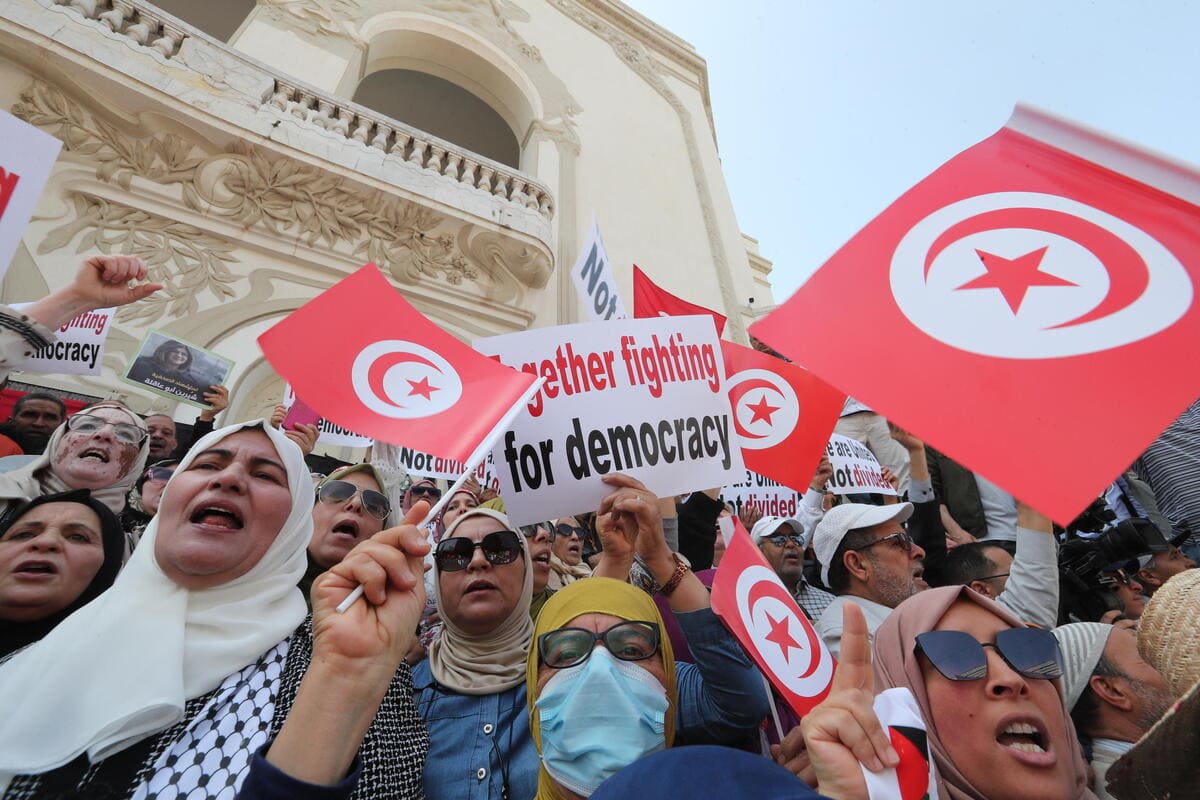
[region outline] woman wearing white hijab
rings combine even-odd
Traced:
[[[312,535],[310,473],[298,448],[282,432],[258,422],[217,430],[196,444],[167,484],[156,516],[130,561],[111,589],[61,623],[53,632],[0,667],[0,787],[6,787],[5,799],[84,794],[106,787],[112,797],[153,797],[167,791],[180,796],[233,798],[260,756],[254,755],[281,731],[313,655],[313,627],[296,584],[306,569],[305,549]],[[359,750],[363,773],[355,794],[409,796],[418,793],[427,740],[412,705],[410,673],[400,667]],[[316,611],[316,649],[321,655],[363,640],[347,635],[346,622],[332,618],[328,590]],[[350,622],[373,624],[361,614]]]

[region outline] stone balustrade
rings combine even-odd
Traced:
[[[225,57],[243,62],[248,73],[266,72],[274,81],[274,92],[262,105],[262,111],[274,110],[368,148],[372,148],[467,188],[473,188],[537,213],[547,223],[553,218],[554,204],[548,188],[516,170],[346,100],[328,96],[315,89],[272,73],[270,68],[197,31],[144,0],[40,0],[48,5],[60,6],[170,59],[178,55],[185,40],[194,36],[220,49]]]

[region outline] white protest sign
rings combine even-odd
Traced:
[[[318,442],[331,446],[362,447],[369,447],[374,443],[372,438],[359,435],[324,418],[320,418],[316,423],[319,431]],[[290,409],[297,398],[290,384],[285,383],[284,395],[282,405]]]
[[[828,487],[830,491],[836,494],[852,494],[867,493],[893,495],[898,494],[888,481],[883,477],[880,464],[867,446],[851,438],[834,433],[826,448],[826,453],[830,460],[833,471]]]
[[[101,371],[104,346],[110,329],[115,308],[105,308],[83,313],[57,329],[55,340],[47,347],[39,349],[20,366],[22,370],[41,373],[60,374],[98,375]],[[10,306],[16,310],[24,309],[33,303],[15,303]]]
[[[589,233],[571,273],[575,285],[578,291],[586,314],[592,320],[624,319],[628,316],[620,296],[611,264],[604,249],[597,223],[593,217]]]
[[[774,516],[795,517],[799,508],[800,494],[778,482],[746,469],[742,482],[728,485],[722,489],[721,499],[734,507],[734,513],[739,515],[744,507],[754,508],[765,516]]]
[[[452,482],[458,479],[468,467],[464,462],[444,458],[401,446],[398,458],[399,465],[410,475],[445,479]],[[487,457],[472,473],[481,488],[500,492],[500,485],[493,456],[490,452]]]
[[[5,275],[63,143],[54,137],[0,109],[0,279]]]
[[[740,447],[732,423],[722,358],[711,316],[688,316],[586,323],[540,329],[479,340],[472,345],[481,353],[498,357],[503,364],[544,377],[546,382],[493,451],[507,512],[515,525],[592,510],[613,490],[598,478],[617,471],[639,479],[658,496],[668,496],[708,486],[720,486],[741,478],[744,470]]]

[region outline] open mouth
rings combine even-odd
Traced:
[[[995,739],[1003,746],[1019,752],[1039,754],[1046,753],[1048,748],[1045,736],[1039,728],[1032,723],[1024,722],[1014,722],[1007,725]]]
[[[108,453],[102,450],[95,448],[90,448],[83,451],[79,457],[82,459],[93,459],[102,463],[108,463],[110,459]]]
[[[20,564],[13,572],[20,574],[45,574],[52,575],[57,574],[58,570],[52,563],[45,561],[31,561]]]
[[[532,562],[536,564],[543,564],[549,567],[551,560],[551,555],[549,551],[540,553],[532,557]]]
[[[191,515],[189,522],[212,527],[239,530],[244,527],[243,519],[238,511],[231,507],[220,504],[209,504],[201,507]]]
[[[489,581],[483,580],[476,580],[467,585],[464,591],[464,595],[482,591],[496,590],[497,587]]]
[[[355,521],[347,519],[340,522],[332,528],[332,533],[348,536],[357,539],[359,532],[359,526]]]

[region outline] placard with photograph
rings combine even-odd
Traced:
[[[193,344],[181,341],[159,331],[150,331],[143,341],[136,358],[123,379],[127,382],[182,401],[205,408],[210,406],[202,399],[211,386],[224,384],[233,367],[233,361]]]

